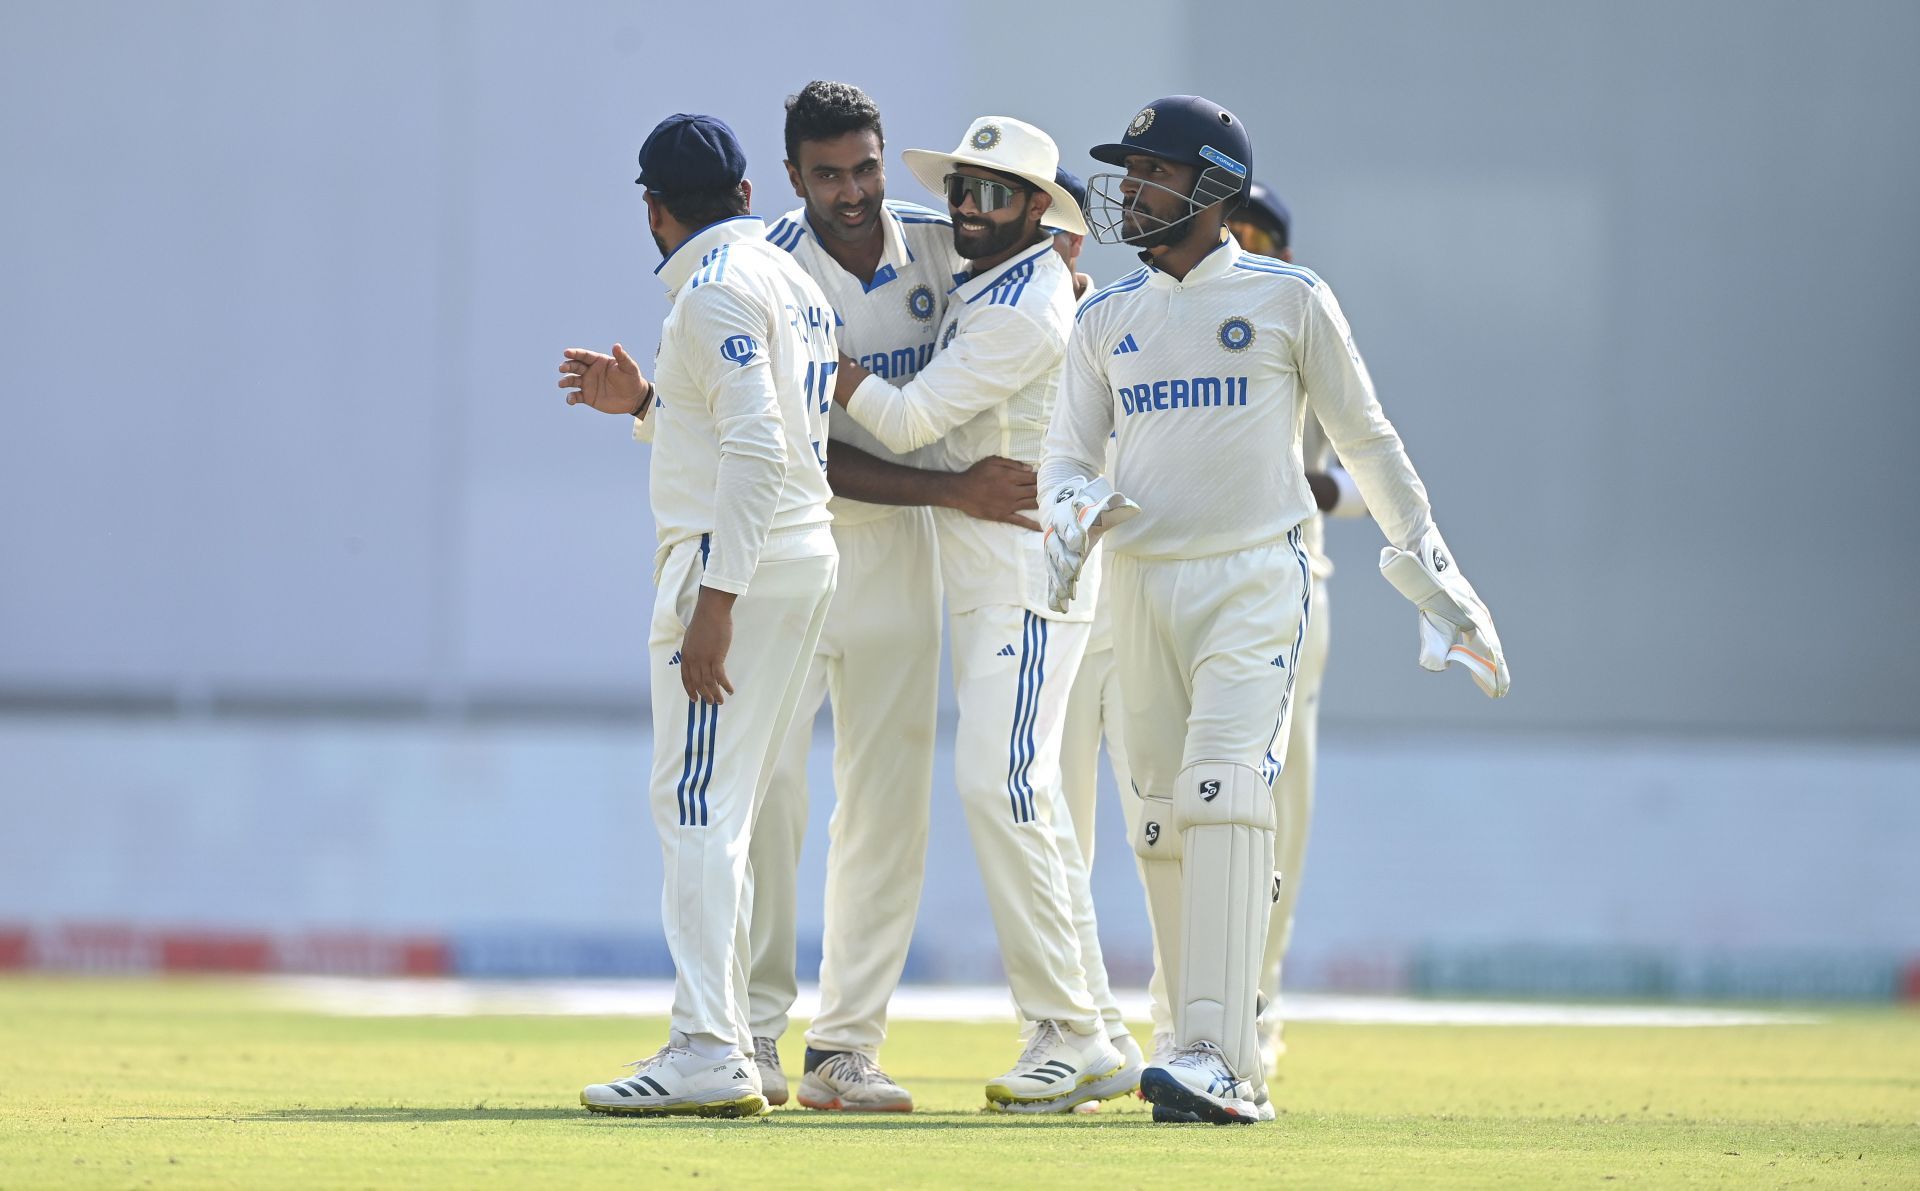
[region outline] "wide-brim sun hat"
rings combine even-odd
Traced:
[[[918,180],[945,201],[945,177],[961,165],[971,165],[1013,176],[1049,195],[1053,203],[1041,220],[1044,228],[1086,235],[1088,230],[1082,210],[1071,194],[1054,180],[1060,161],[1057,145],[1045,132],[1026,122],[1002,115],[976,118],[957,148],[950,152],[915,149],[903,150],[902,160]]]

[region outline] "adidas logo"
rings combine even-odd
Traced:
[[[1132,353],[1140,350],[1132,335],[1128,333],[1113,350],[1111,354],[1116,355]]]
[[[672,666],[681,664],[682,659],[681,651],[676,650],[672,655],[668,664]]]
[[[1286,665],[1285,660],[1283,656],[1277,656],[1269,663],[1273,666],[1285,669]]]
[[[1011,644],[1007,644],[998,651],[995,656],[1006,657],[1010,657],[1015,656],[1015,650]]]

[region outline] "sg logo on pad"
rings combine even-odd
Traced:
[[[1156,821],[1148,821],[1144,826],[1144,836],[1149,847],[1156,845],[1160,834],[1160,824]]]
[[[1221,783],[1218,779],[1202,781],[1199,785],[1199,791],[1203,801],[1213,801],[1220,792]]]

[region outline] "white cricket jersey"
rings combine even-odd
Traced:
[[[880,220],[884,241],[881,263],[870,282],[864,282],[841,266],[821,244],[806,217],[804,205],[788,213],[769,228],[767,242],[788,252],[822,289],[840,318],[839,350],[892,385],[901,385],[929,364],[946,310],[949,290],[966,275],[967,261],[955,252],[949,216],[916,204],[888,200],[882,204]],[[838,407],[829,412],[830,438],[894,463],[923,467],[915,453],[892,451]],[[887,515],[892,508],[836,496],[829,506],[838,525],[861,524]]]
[[[1008,261],[954,287],[932,362],[899,389],[874,376],[862,381],[846,405],[849,413],[893,451],[934,447],[924,457],[927,466],[956,473],[993,454],[1036,465],[1039,461],[1058,386],[1062,359],[1073,318],[1072,276],[1047,237]],[[950,611],[957,614],[990,604],[1019,605],[1049,619],[1061,619],[1047,608],[1045,563],[1041,534],[1005,523],[978,520],[952,510],[936,509],[943,579]],[[1078,601],[1065,619],[1086,620],[1091,614],[1090,601]]]
[[[684,243],[656,269],[673,304],[663,326],[655,367],[653,403],[636,425],[636,437],[652,439],[651,500],[659,538],[654,579],[674,544],[707,534],[703,585],[738,594],[747,590],[768,533],[831,521],[825,475],[826,415],[838,362],[833,310],[818,286],[784,253],[765,242],[763,220],[744,215],[708,226]]]
[[[1181,280],[1148,265],[1103,288],[1080,306],[1039,481],[1043,496],[1074,475],[1096,476],[1115,433],[1112,485],[1141,506],[1141,514],[1104,535],[1103,543],[1117,553],[1147,559],[1196,558],[1273,543],[1316,513],[1302,458],[1302,423],[1309,410],[1317,417],[1390,541],[1411,549],[1432,523],[1427,496],[1395,430],[1375,400],[1373,386],[1331,289],[1310,270],[1243,251],[1229,237]]]

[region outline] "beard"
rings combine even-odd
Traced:
[[[670,254],[666,243],[662,237],[656,232],[650,230],[650,234],[663,260],[667,258]]]
[[[884,195],[880,193],[870,193],[858,204],[815,205],[810,198],[807,205],[809,221],[814,230],[843,242],[859,242],[876,233],[879,227],[879,216]],[[864,215],[857,224],[850,226],[841,220],[842,211],[857,207]]]
[[[1123,217],[1124,242],[1131,247],[1143,250],[1179,245],[1198,229],[1198,220],[1183,216],[1169,220],[1141,204],[1129,204]]]
[[[1026,231],[1024,220],[1002,224],[986,220],[986,229],[978,232],[964,231],[957,219],[953,225],[953,240],[956,251],[968,260],[977,260],[993,256],[1015,245]]]

